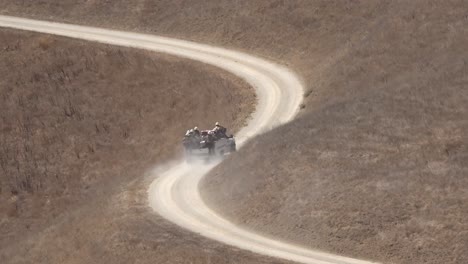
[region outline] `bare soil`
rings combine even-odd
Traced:
[[[269,1],[187,0],[133,1],[88,1],[84,4],[77,1],[0,1],[1,13],[135,30],[200,41],[248,51],[283,63],[297,71],[303,78],[307,88],[303,108],[298,120],[256,139],[208,177],[203,187],[206,200],[234,221],[267,234],[335,253],[395,263],[468,263],[468,232],[467,190],[468,160],[468,139],[465,132],[468,127],[467,52],[468,4],[463,1],[402,0],[388,1],[335,1],[325,0],[309,1],[281,0]]]

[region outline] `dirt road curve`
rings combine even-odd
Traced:
[[[217,66],[226,70],[248,81],[256,90],[258,98],[258,106],[247,126],[238,133],[239,146],[250,137],[294,118],[302,98],[303,89],[301,83],[295,75],[282,67],[255,57],[241,53],[185,41],[147,35],[87,27],[0,16],[0,27],[6,27],[52,34],[106,43],[116,45],[132,47],[167,53],[173,55],[191,59]],[[267,255],[305,263],[363,264],[368,262],[318,252],[258,235],[234,225],[221,217],[207,207],[200,197],[198,190],[198,184],[202,177],[215,165],[187,165],[183,162],[178,162],[154,173],[160,176],[151,185],[149,191],[150,204],[159,213],[166,218],[183,227],[211,238],[240,248]]]

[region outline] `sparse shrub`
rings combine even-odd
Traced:
[[[53,44],[54,40],[49,36],[43,36],[38,39],[38,43],[39,47],[43,50],[48,50]]]

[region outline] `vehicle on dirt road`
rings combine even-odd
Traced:
[[[209,160],[216,157],[222,157],[236,151],[236,144],[234,136],[227,136],[224,131],[221,133],[217,133],[212,130],[204,130],[199,133],[197,133],[192,129],[188,130],[184,137],[183,142],[185,153],[186,160],[189,162],[199,159],[200,160]]]

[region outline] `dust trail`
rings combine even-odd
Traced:
[[[0,16],[0,27],[5,27],[51,34],[105,43],[115,45],[137,48],[160,52],[198,61],[219,67],[247,81],[256,90],[258,101],[257,108],[247,126],[238,133],[239,145],[249,138],[257,135],[266,130],[292,120],[297,114],[304,90],[302,84],[297,76],[286,68],[260,58],[239,52],[192,42],[150,35],[50,22],[4,16]],[[262,236],[253,232],[245,230],[231,223],[209,208],[200,197],[198,185],[201,180],[216,164],[208,164],[207,166],[189,165],[184,162],[177,162],[165,169],[155,168],[159,175],[148,190],[150,204],[160,215],[182,227],[205,236],[236,247],[262,254],[303,263],[328,264],[366,264],[371,262],[363,261],[320,252]]]

